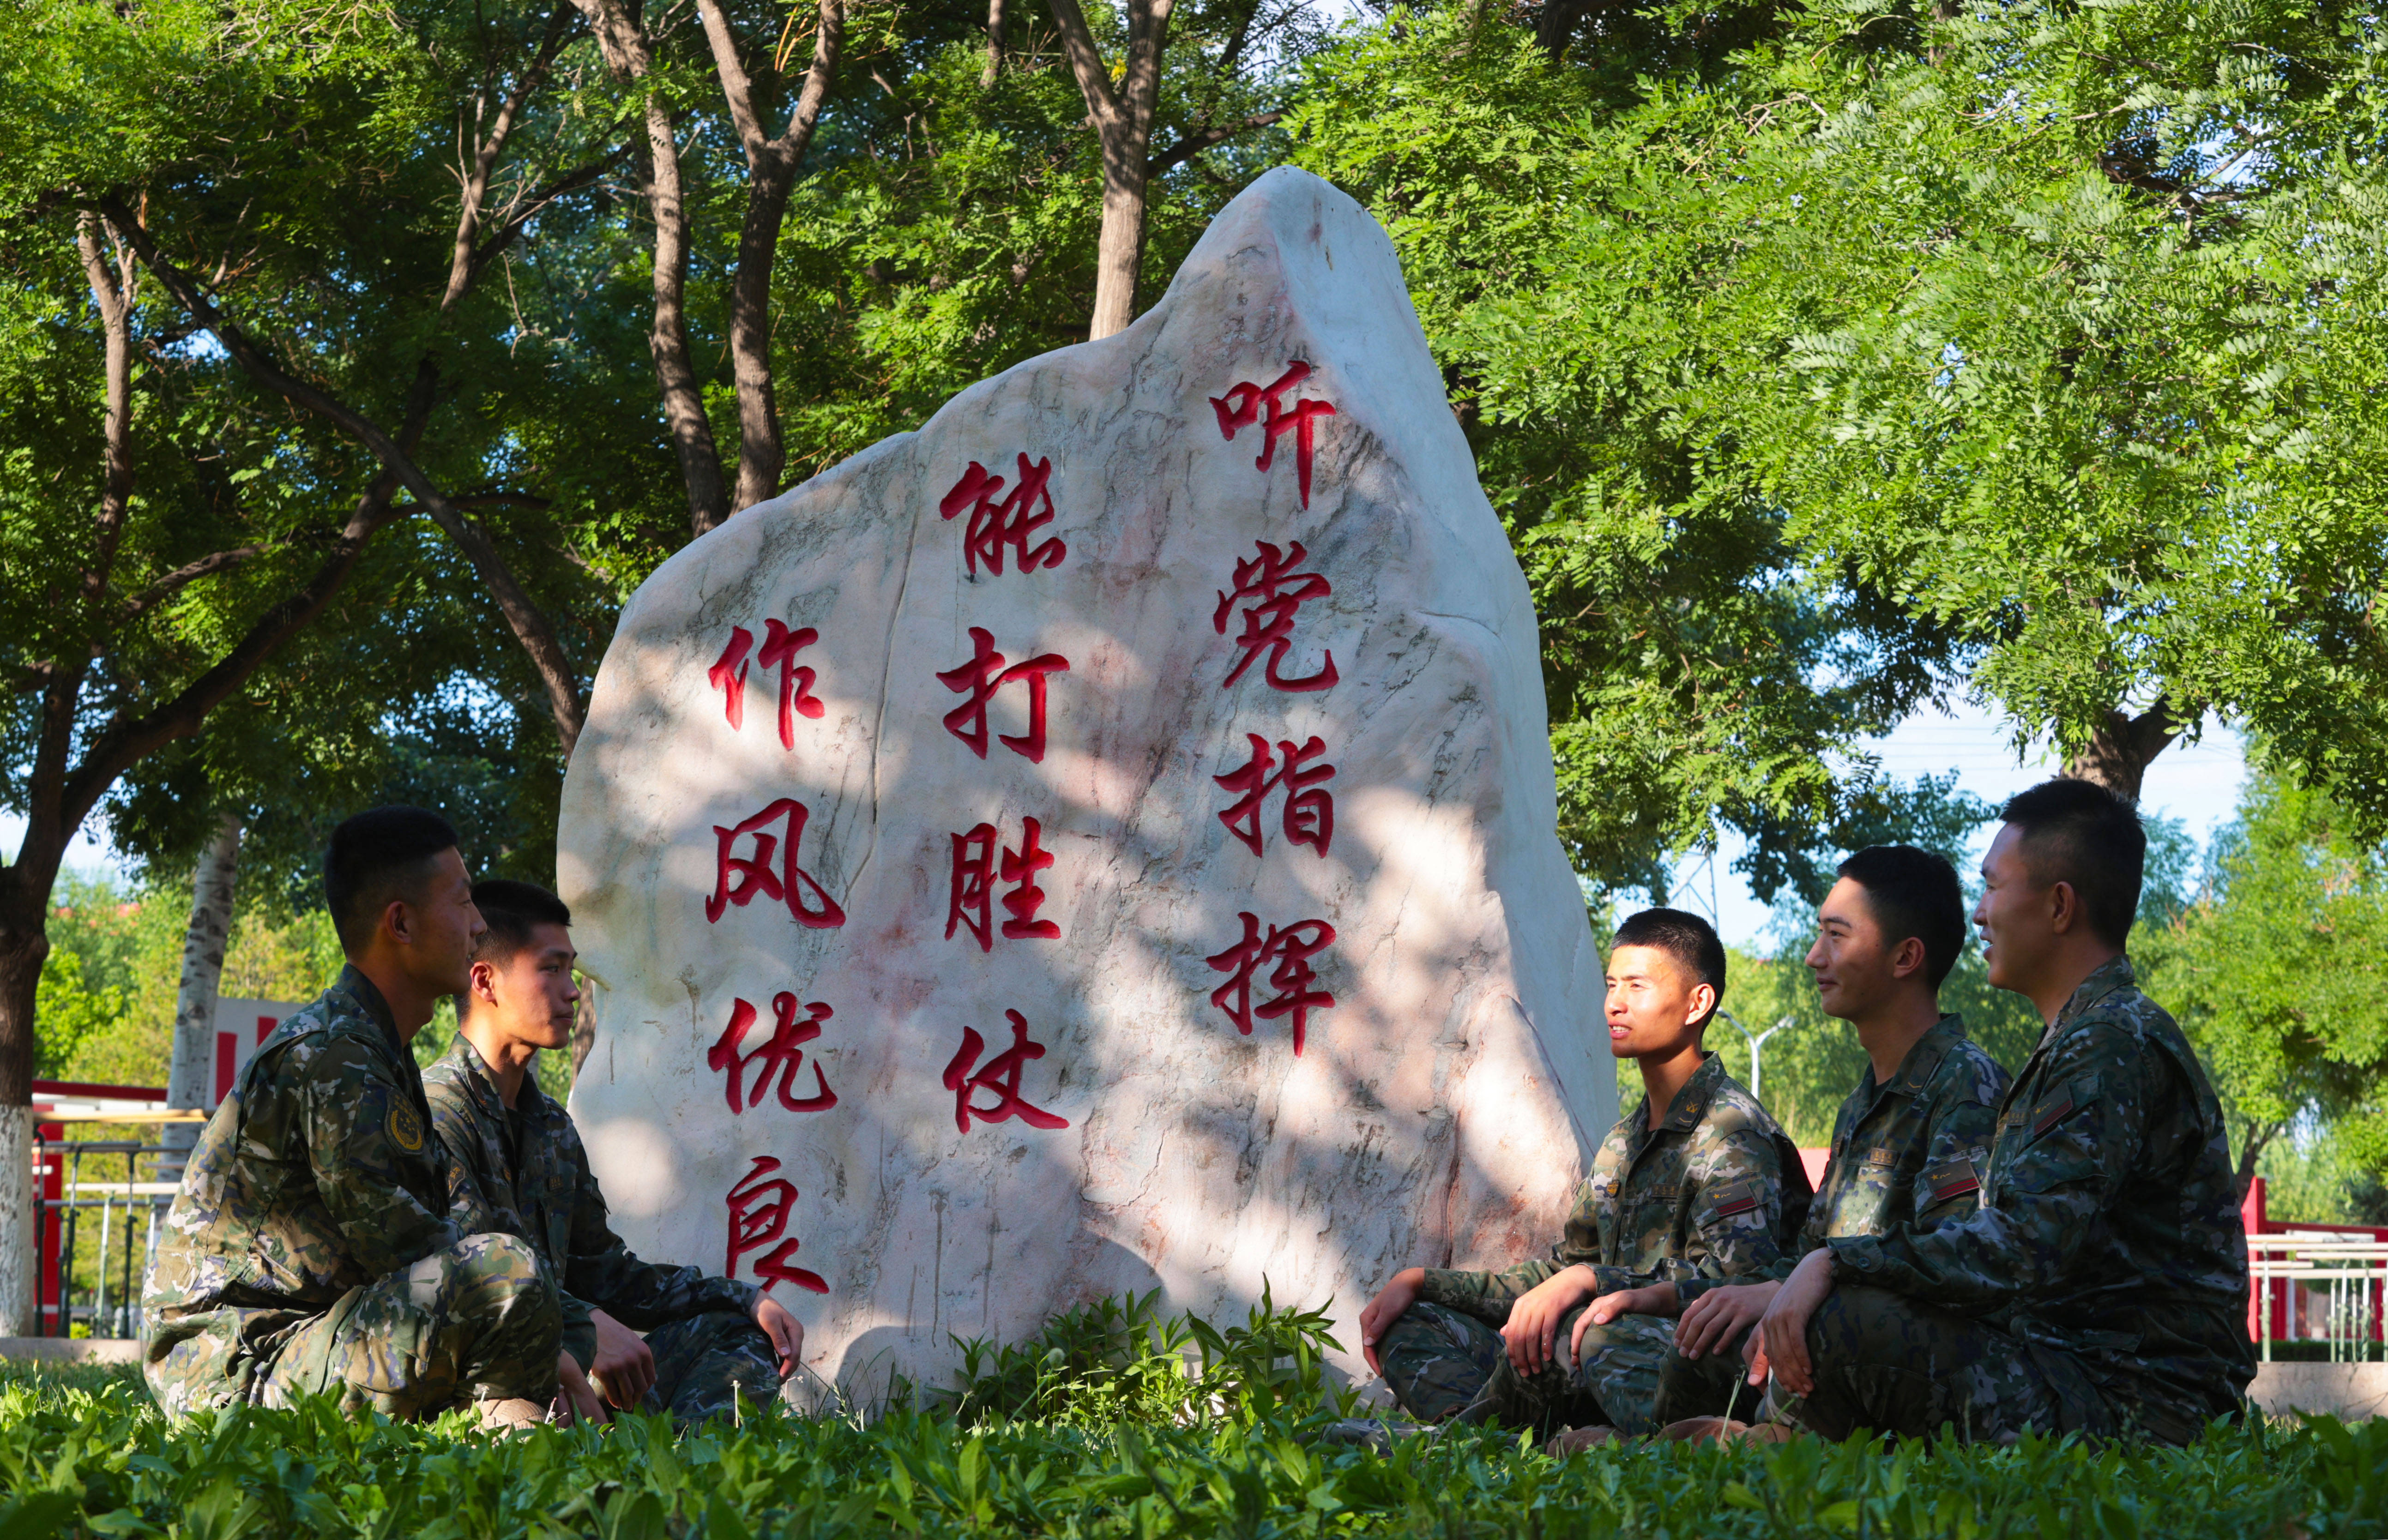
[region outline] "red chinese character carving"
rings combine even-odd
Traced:
[[[1018,485],[999,504],[994,499],[1006,483],[974,461],[939,505],[942,517],[949,521],[966,508],[971,511],[963,544],[967,568],[974,575],[982,559],[996,575],[1004,572],[1004,548],[1011,547],[1019,572],[1025,574],[1042,567],[1059,567],[1067,552],[1065,543],[1050,537],[1031,548],[1028,537],[1056,517],[1048,486],[1051,470],[1049,458],[1031,464],[1024,453],[1017,455]],[[1041,499],[1043,512],[1032,512]]]
[[[816,721],[825,713],[825,704],[810,693],[816,674],[813,668],[794,666],[795,653],[818,640],[817,629],[808,626],[791,631],[781,622],[775,619],[767,621],[766,639],[756,659],[763,668],[777,668],[780,674],[778,698],[778,731],[783,749],[794,749],[794,718],[796,713]]]
[[[951,940],[958,924],[966,927],[984,953],[992,948],[991,894],[997,868],[997,831],[992,824],[983,822],[965,833],[953,834],[948,917],[945,934]]]
[[[820,1037],[821,1024],[834,1014],[826,1003],[809,1003],[805,1021],[794,1018],[798,1004],[796,995],[782,991],[773,998],[774,1031],[769,1040],[749,1053],[739,1053],[743,1041],[758,1016],[756,1007],[743,998],[736,999],[727,1029],[706,1055],[709,1068],[727,1072],[726,1099],[732,1114],[743,1113],[750,1103],[760,1107],[776,1075],[778,1099],[783,1107],[795,1112],[825,1111],[837,1105],[838,1096],[827,1087],[818,1057],[814,1062],[817,1093],[801,1099],[794,1094],[794,1081],[804,1064],[803,1044]],[[759,1067],[749,1090],[745,1082],[746,1071]]]
[[[1289,431],[1295,433],[1299,487],[1302,506],[1306,510],[1311,490],[1315,418],[1337,414],[1334,406],[1322,400],[1303,400],[1288,407],[1281,401],[1284,394],[1299,386],[1312,372],[1307,362],[1296,360],[1276,382],[1264,387],[1244,381],[1230,387],[1224,398],[1211,398],[1224,438],[1232,441],[1239,429],[1261,421],[1266,436],[1255,467],[1265,473],[1271,466],[1277,438]]]
[[[1026,682],[1029,691],[1029,729],[1024,735],[1000,735],[998,741],[1035,763],[1040,763],[1045,751],[1047,723],[1047,675],[1069,671],[1069,661],[1058,654],[1044,654],[1007,668],[1004,655],[994,650],[992,635],[983,627],[970,627],[974,650],[972,660],[935,676],[950,689],[971,698],[943,718],[945,726],[984,760],[987,751],[986,706],[998,688],[1016,680]]]
[[[1298,1057],[1304,1045],[1307,1013],[1334,1006],[1334,995],[1315,988],[1317,977],[1307,961],[1335,940],[1334,928],[1321,919],[1305,920],[1281,928],[1271,925],[1264,937],[1257,916],[1246,911],[1239,915],[1244,931],[1240,941],[1207,959],[1211,966],[1233,976],[1211,994],[1211,1002],[1227,1015],[1243,1035],[1251,1035],[1254,1016],[1264,1019],[1291,1016],[1293,1051]],[[1255,1007],[1251,999],[1253,976],[1262,965],[1275,959],[1267,982],[1277,994]]]
[[[1273,688],[1298,692],[1324,690],[1338,682],[1339,675],[1330,650],[1325,652],[1323,668],[1308,676],[1288,679],[1279,669],[1289,650],[1296,612],[1302,603],[1331,595],[1331,586],[1322,574],[1294,570],[1307,558],[1304,545],[1293,541],[1282,551],[1271,542],[1256,541],[1256,557],[1236,562],[1232,592],[1219,592],[1213,616],[1214,631],[1225,635],[1230,612],[1239,600],[1257,600],[1243,610],[1243,629],[1235,643],[1243,652],[1223,682],[1223,688],[1233,685],[1265,648],[1269,655],[1264,675]]]
[[[729,726],[734,730],[742,727],[744,689],[748,668],[747,655],[753,644],[753,634],[743,626],[733,626],[730,640],[719,658],[707,673],[708,686],[723,690],[725,697],[725,714]]]
[[[845,918],[843,909],[797,863],[798,846],[809,813],[802,802],[782,797],[735,827],[714,826],[718,839],[717,888],[705,904],[707,922],[718,922],[729,905],[743,907],[758,895],[784,902],[796,922],[811,928],[841,928]],[[739,839],[752,836],[755,854],[749,859],[732,855]],[[784,818],[784,835],[768,832],[768,826]],[[772,860],[784,845],[781,870],[773,870]],[[807,889],[818,903],[808,906],[804,897]]]
[[[800,1246],[797,1238],[781,1239],[798,1190],[784,1178],[766,1178],[782,1165],[776,1157],[756,1156],[750,1172],[726,1194],[729,1220],[725,1275],[734,1278],[741,1256],[771,1245],[771,1251],[754,1264],[754,1274],[766,1293],[783,1280],[810,1292],[828,1294],[827,1281],[812,1271],[793,1266],[789,1260]]]
[[[1024,834],[1021,847],[1003,851],[999,876],[1003,882],[1017,885],[1002,899],[1002,905],[1011,917],[1003,922],[1000,933],[1007,939],[1059,940],[1061,933],[1056,921],[1035,919],[1035,914],[1047,896],[1034,879],[1036,872],[1054,866],[1055,855],[1040,847],[1041,828],[1037,818],[1024,818]]]
[[[1046,1130],[1067,1128],[1068,1120],[1027,1104],[1019,1094],[1019,1080],[1026,1061],[1045,1056],[1045,1046],[1029,1041],[1024,1017],[1016,1010],[1006,1010],[1013,1033],[1013,1046],[994,1057],[974,1076],[971,1072],[985,1042],[972,1028],[965,1027],[962,1044],[946,1068],[942,1082],[955,1093],[957,1129],[967,1134],[972,1117],[990,1125],[1016,1117],[1031,1127]],[[982,1089],[998,1098],[993,1106],[974,1105],[972,1095]]]
[[[1056,857],[1041,846],[1041,827],[1037,818],[1025,818],[1023,842],[1018,849],[1004,849],[997,859],[997,829],[990,823],[982,823],[967,832],[952,835],[952,859],[946,938],[952,938],[958,926],[966,928],[984,951],[991,951],[994,932],[991,916],[994,885],[998,881],[1016,885],[1000,902],[1011,917],[1002,922],[1001,935],[1008,939],[1061,939],[1058,923],[1035,917],[1047,894],[1035,881],[1035,873],[1053,866]]]
[[[1284,837],[1292,843],[1310,845],[1322,859],[1328,852],[1333,828],[1332,793],[1316,787],[1335,775],[1335,766],[1323,764],[1304,769],[1304,762],[1325,752],[1324,741],[1315,735],[1300,747],[1289,740],[1278,740],[1277,747],[1285,758],[1271,775],[1276,760],[1264,737],[1247,733],[1252,757],[1243,768],[1213,777],[1224,789],[1242,793],[1236,802],[1217,814],[1221,822],[1257,856],[1264,852],[1264,839],[1260,827],[1264,800],[1273,789],[1283,787],[1287,793],[1281,822]]]

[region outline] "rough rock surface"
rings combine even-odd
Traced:
[[[1163,298],[1124,334],[1038,358],[964,391],[919,432],[892,437],[691,545],[638,590],[606,656],[565,790],[558,869],[596,996],[596,1039],[571,1101],[623,1233],[642,1252],[767,1280],[807,1324],[807,1361],[826,1381],[865,1386],[890,1369],[942,1383],[959,1337],[1017,1338],[1061,1306],[1159,1285],[1169,1306],[1235,1316],[1261,1296],[1331,1309],[1356,1373],[1358,1308],[1402,1265],[1504,1263],[1546,1243],[1615,1105],[1594,938],[1554,833],[1554,782],[1530,598],[1455,425],[1386,235],[1357,204],[1312,175],[1275,170],[1218,218]]]

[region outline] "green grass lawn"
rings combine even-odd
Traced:
[[[347,1420],[323,1404],[284,1413],[244,1409],[172,1433],[126,1370],[20,1370],[0,1377],[0,1537],[155,1535],[220,1540],[237,1535],[729,1537],[995,1534],[1073,1535],[2373,1536],[2388,1534],[2388,1424],[2264,1423],[2217,1431],[2185,1451],[2033,1440],[2013,1448],[1805,1443],[1752,1451],[1649,1445],[1553,1460],[1508,1437],[1473,1431],[1403,1442],[1386,1458],[1318,1439],[1340,1408],[1319,1371],[1317,1317],[1261,1313],[1234,1332],[1153,1319],[1146,1301],[1063,1317],[1038,1342],[1002,1350],[977,1344],[962,1388],[864,1416],[801,1420],[778,1409],[679,1436],[659,1418],[490,1440],[461,1413],[418,1427]]]

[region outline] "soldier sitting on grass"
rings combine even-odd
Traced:
[[[640,1260],[610,1230],[604,1200],[565,1110],[540,1091],[531,1068],[538,1053],[567,1046],[578,998],[567,907],[551,892],[528,883],[492,879],[476,885],[472,895],[489,928],[473,955],[455,1044],[424,1077],[438,1142],[444,1148],[452,1200],[472,1224],[527,1239],[562,1292],[564,1358],[560,1370],[567,1396],[580,1416],[603,1418],[589,1378],[616,1407],[668,1411],[682,1425],[768,1403],[800,1357],[803,1328],[785,1308],[749,1282]]]
[[[1681,1316],[1661,1376],[1657,1417],[1663,1424],[1734,1413],[1754,1421],[1760,1394],[1742,1384],[1750,1334],[1797,1259],[1835,1238],[1879,1234],[1902,1224],[1925,1231],[1973,1215],[2008,1074],[1968,1037],[1962,1017],[1938,1011],[1937,991],[1965,945],[1965,916],[1958,874],[1945,858],[1912,846],[1863,849],[1844,861],[1818,915],[1819,936],[1806,956],[1826,1014],[1849,1021],[1871,1063],[1836,1117],[1826,1176],[1792,1253],[1778,1260],[1774,1279],[1738,1284],[1700,1278],[1649,1286],[1594,1302],[1596,1323],[1625,1310]]]
[[[1924,1437],[1951,1423],[1962,1436],[2004,1441],[2028,1430],[2191,1442],[2212,1419],[2238,1414],[2255,1366],[2247,1328],[2248,1257],[2223,1117],[2198,1059],[2170,1016],[2138,990],[2124,948],[2140,896],[2146,836],[2131,804],[2098,785],[2060,778],[2014,797],[1981,868],[1987,888],[1975,909],[1991,983],[2031,998],[2049,1027],[2003,1101],[1975,1214],[1960,1223],[1892,1225],[1881,1234],[1833,1237],[1801,1261],[1767,1307],[1750,1375],[1804,1400],[1779,1409],[1792,1422],[1835,1439],[1859,1429]]]
[[[1607,1425],[1636,1433],[1652,1430],[1659,1370],[1675,1328],[1671,1319],[1630,1314],[1595,1323],[1588,1308],[1596,1298],[1659,1280],[1765,1278],[1805,1218],[1811,1193],[1796,1150],[1778,1126],[1700,1043],[1724,991],[1725,951],[1706,920],[1676,910],[1654,909],[1632,916],[1617,932],[1608,962],[1606,1014],[1613,1054],[1637,1063],[1646,1094],[1606,1138],[1552,1256],[1493,1272],[1411,1268],[1397,1274],[1361,1315],[1363,1350],[1407,1411],[1429,1422],[1459,1418],[1551,1432],[1562,1425]]]
[[[410,1043],[440,996],[464,988],[472,949],[483,930],[453,829],[435,813],[388,806],[355,815],[334,831],[324,860],[324,892],[349,963],[332,988],[268,1035],[201,1134],[170,1213],[146,1291],[143,1355],[146,1381],[162,1409],[177,1420],[235,1403],[285,1407],[307,1393],[331,1393],[347,1410],[414,1419],[469,1401],[493,1424],[542,1421],[557,1384],[561,1319],[557,1295],[531,1246],[510,1235],[466,1231],[451,1220],[447,1180]]]

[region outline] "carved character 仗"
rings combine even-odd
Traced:
[[[729,906],[743,907],[758,896],[784,902],[798,924],[816,929],[842,927],[846,919],[843,909],[797,863],[798,848],[809,811],[803,802],[783,797],[735,826],[713,826],[717,838],[717,887],[704,906],[708,922],[717,924]],[[738,840],[749,838],[755,842],[751,858],[734,855]],[[782,834],[768,832],[770,825],[785,821]],[[781,869],[773,870],[774,854],[781,854]],[[807,904],[804,896],[808,890],[815,902]]]
[[[811,1292],[828,1294],[828,1284],[818,1273],[794,1266],[789,1260],[800,1246],[796,1237],[783,1237],[798,1191],[787,1179],[769,1176],[783,1164],[774,1156],[755,1156],[751,1169],[726,1195],[729,1221],[725,1275],[735,1279],[741,1256],[770,1246],[769,1252],[753,1264],[753,1272],[766,1293],[781,1281]]]
[[[1312,370],[1306,361],[1295,360],[1277,381],[1265,387],[1243,381],[1230,387],[1224,397],[1211,398],[1224,438],[1232,441],[1239,430],[1260,420],[1266,435],[1255,467],[1265,473],[1272,464],[1277,438],[1289,431],[1295,434],[1301,505],[1306,510],[1310,498],[1314,445],[1314,418],[1336,415],[1336,408],[1323,400],[1304,400],[1287,408],[1281,398],[1307,379]]]
[[[1333,832],[1333,795],[1318,785],[1335,776],[1335,765],[1325,764],[1306,767],[1304,763],[1326,751],[1323,739],[1314,734],[1302,745],[1280,739],[1276,748],[1283,755],[1281,764],[1262,735],[1247,733],[1252,757],[1244,766],[1213,779],[1225,789],[1242,793],[1237,802],[1216,814],[1222,824],[1256,856],[1264,854],[1264,841],[1260,828],[1264,802],[1270,792],[1281,787],[1287,791],[1280,826],[1289,842],[1311,846],[1321,859],[1328,852]]]
[[[959,1131],[968,1133],[972,1117],[991,1125],[1016,1117],[1032,1127],[1046,1130],[1068,1128],[1068,1120],[1027,1103],[1021,1095],[1019,1082],[1026,1061],[1045,1056],[1046,1047],[1030,1040],[1024,1017],[1018,1010],[1006,1010],[1013,1037],[1012,1046],[990,1059],[975,1075],[972,1072],[985,1041],[974,1029],[965,1026],[961,1045],[944,1070],[943,1084],[955,1093],[955,1118]],[[992,1106],[977,1105],[972,1098],[982,1089],[997,1098]]]
[[[1005,656],[995,650],[991,632],[974,625],[969,628],[973,646],[972,659],[950,670],[939,672],[935,676],[952,691],[968,695],[970,699],[943,717],[945,726],[984,760],[988,748],[987,705],[1001,687],[1019,680],[1027,684],[1029,726],[1023,735],[999,735],[999,741],[1034,763],[1041,763],[1046,747],[1048,675],[1069,672],[1069,661],[1059,654],[1044,654],[1007,667]]]
[[[746,1034],[757,1018],[757,1008],[743,998],[735,999],[729,1025],[706,1055],[708,1067],[726,1073],[725,1099],[733,1115],[762,1105],[776,1077],[778,1100],[784,1108],[797,1112],[825,1111],[838,1105],[836,1093],[828,1087],[818,1057],[813,1064],[817,1088],[814,1095],[798,1098],[794,1086],[805,1060],[802,1045],[821,1036],[821,1024],[834,1015],[831,1007],[820,1001],[807,1004],[806,1020],[796,1020],[797,996],[783,991],[773,997],[774,1029],[770,1038],[751,1051],[740,1053]],[[755,1071],[750,1089],[745,1081],[748,1071]]]
[[[1256,557],[1236,562],[1232,591],[1220,591],[1213,619],[1214,631],[1225,635],[1230,612],[1241,600],[1258,600],[1243,609],[1243,629],[1234,641],[1242,653],[1223,681],[1222,688],[1234,685],[1264,649],[1269,656],[1264,675],[1273,688],[1304,693],[1330,688],[1340,679],[1331,650],[1325,651],[1322,668],[1304,677],[1288,678],[1279,672],[1289,647],[1296,612],[1302,603],[1332,595],[1331,585],[1323,574],[1295,571],[1307,557],[1306,548],[1297,540],[1282,550],[1268,541],[1256,541]]]
[[[1317,978],[1308,960],[1335,940],[1335,928],[1323,919],[1303,920],[1283,928],[1268,926],[1264,934],[1256,915],[1245,911],[1238,915],[1244,931],[1239,941],[1206,960],[1213,968],[1231,974],[1231,978],[1212,992],[1210,1001],[1234,1021],[1241,1034],[1250,1036],[1255,1017],[1270,1020],[1290,1016],[1293,1051],[1298,1057],[1304,1045],[1308,1013],[1334,1006],[1333,994],[1315,988]],[[1253,977],[1263,964],[1275,962],[1266,982],[1277,993],[1256,1005],[1252,1000]]]
[[[1051,468],[1049,458],[1032,463],[1024,453],[1017,455],[1018,484],[999,504],[994,499],[1005,485],[1005,478],[989,473],[977,461],[971,461],[963,476],[939,503],[941,516],[949,522],[966,508],[970,515],[964,533],[963,548],[967,569],[975,576],[983,561],[994,574],[1003,574],[1005,548],[1011,549],[1020,574],[1060,565],[1067,553],[1065,542],[1049,537],[1031,548],[1028,538],[1056,517],[1048,488]],[[1042,512],[1031,511],[1041,501]]]

